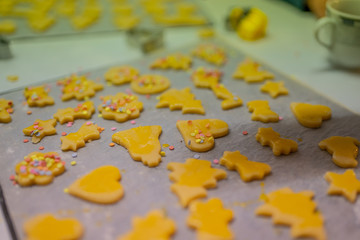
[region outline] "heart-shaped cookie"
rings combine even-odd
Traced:
[[[24,227],[24,231],[27,237],[26,239],[41,240],[50,240],[48,239],[57,240],[61,240],[68,239],[75,240],[80,239],[83,234],[84,228],[78,220],[71,218],[57,219],[51,214],[46,214],[41,214],[31,218],[25,222]]]
[[[321,127],[322,123],[323,120],[327,120],[331,118],[331,110],[329,107],[322,105],[314,105],[306,103],[299,103],[293,102],[289,105],[293,113],[300,124],[306,127],[311,128],[317,128]]]
[[[86,175],[78,179],[73,183],[69,186],[68,191],[70,194],[88,201],[104,204],[109,204],[114,203],[120,200],[124,193],[123,188],[119,181],[121,179],[121,175],[119,169],[113,166],[108,165],[100,167],[92,171]]]

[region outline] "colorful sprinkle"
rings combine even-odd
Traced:
[[[41,146],[40,145],[39,150],[44,150],[44,148],[45,147]]]
[[[219,160],[218,159],[214,159],[213,162],[215,164],[219,164]]]
[[[112,127],[111,130],[114,131],[118,129],[116,127]]]
[[[62,136],[66,136],[68,134],[66,132],[62,132],[61,134]]]
[[[73,153],[72,156],[74,158],[78,157],[77,156],[77,153]]]
[[[69,189],[68,191],[68,188],[66,188],[62,191],[64,191],[64,193],[68,193]]]
[[[200,157],[200,155],[199,154],[195,154],[193,157],[196,159],[199,159]]]
[[[76,161],[72,161],[69,163],[73,166],[77,164],[77,162]]]
[[[280,121],[283,120],[283,117],[279,116],[279,119]]]
[[[28,114],[26,115],[31,115],[32,114],[32,110],[31,112],[30,110],[26,112]]]
[[[165,148],[169,147],[169,144],[163,144],[162,147]]]
[[[163,158],[164,157],[166,156],[166,153],[163,151],[161,151],[160,154]]]
[[[89,121],[87,122],[86,123],[87,126],[92,125],[92,122]]]
[[[109,143],[110,148],[111,147],[114,147],[116,145],[113,143]]]
[[[244,135],[248,135],[248,132],[247,131],[243,131],[242,134]]]
[[[23,142],[24,143],[26,143],[30,141],[28,139],[24,139]]]
[[[170,145],[172,146],[169,146],[170,151],[171,150],[174,150],[175,149],[174,146]]]
[[[129,123],[134,124],[136,124],[136,122],[137,121],[133,120]]]

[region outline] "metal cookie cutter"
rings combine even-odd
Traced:
[[[163,38],[163,31],[161,28],[155,27],[143,27],[139,26],[128,30],[126,31],[126,35],[128,43],[133,46],[140,47],[141,51],[145,54],[160,48],[164,45]]]
[[[10,49],[10,41],[5,38],[4,37],[0,35],[0,59],[8,59],[12,57],[12,55]]]

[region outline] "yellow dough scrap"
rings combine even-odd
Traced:
[[[162,92],[170,87],[170,80],[167,78],[163,76],[157,75],[143,75],[138,78],[134,79],[131,83],[131,89],[136,92],[140,94],[154,94]]]
[[[13,102],[10,100],[8,100],[0,98],[0,123],[7,123],[11,122],[11,118],[10,113],[12,112]]]
[[[219,198],[211,198],[209,201],[205,202],[196,201],[190,205],[189,209],[190,211],[190,215],[187,219],[187,224],[191,227],[197,229],[197,240],[213,240],[217,239],[226,240],[230,240],[235,239],[233,234],[231,230],[229,229],[228,224],[233,218],[233,212],[229,209],[224,209],[222,202]]]
[[[100,134],[99,127],[91,122],[85,122],[80,128],[77,132],[69,134],[60,138],[61,142],[61,150],[64,151],[73,150],[71,151],[76,151],[80,148],[84,147],[86,142],[90,141],[91,140],[96,140],[100,138]]]
[[[94,102],[88,101],[85,102],[76,106],[78,107],[72,108],[58,109],[58,110],[53,116],[54,118],[62,124],[69,122],[73,122],[76,119],[90,119],[93,114],[94,114],[95,110],[93,103]]]
[[[142,240],[146,239],[157,240],[170,240],[170,237],[175,233],[176,229],[176,225],[174,221],[166,216],[162,210],[153,210],[148,213],[146,217],[143,218],[139,217],[134,217],[132,220],[133,230],[123,235],[118,237],[117,240]]]
[[[35,87],[31,87],[25,88],[24,93],[28,106],[33,107],[43,107],[47,105],[53,105],[54,103],[54,99],[50,96],[48,95],[49,89],[45,89],[45,86],[39,86]]]
[[[181,120],[177,121],[176,125],[179,131],[183,137],[186,145],[190,150],[197,152],[203,152],[211,150],[215,144],[215,138],[222,137],[228,134],[228,124],[222,120],[216,119],[201,119],[197,120]]]
[[[266,81],[264,85],[262,85],[260,89],[261,91],[269,94],[272,98],[276,98],[281,95],[288,95],[288,90],[285,88],[284,83],[285,82],[278,82]]]
[[[45,136],[53,135],[57,133],[55,127],[57,123],[55,119],[43,120],[45,121],[41,120],[38,119],[34,121],[33,125],[23,129],[23,133],[27,136],[31,136],[32,138],[32,143],[37,143],[41,141]]]
[[[92,81],[88,80],[86,76],[81,76],[73,75],[71,76],[66,78],[62,80],[58,81],[58,84],[63,86],[62,90],[63,96],[62,94],[61,98],[63,101],[67,101],[73,98],[75,98],[78,100],[83,100],[87,98],[93,97],[95,95],[96,91],[99,91],[103,89],[103,85]]]
[[[323,140],[319,143],[319,147],[323,150],[327,150],[331,155],[332,153],[332,160],[337,166],[345,168],[355,168],[358,164],[356,158],[358,155],[358,147],[360,143],[356,138],[350,137],[333,136],[324,140]]]
[[[249,161],[246,156],[242,155],[241,155],[239,151],[232,152],[228,151],[225,151],[221,159],[220,160],[220,164],[227,167],[227,169],[232,170],[236,170],[239,174],[241,177],[243,181],[248,182],[254,180],[260,180],[262,179],[271,172],[271,168],[268,164],[257,162]]]
[[[155,69],[169,69],[182,70],[186,70],[190,68],[192,61],[192,59],[188,56],[184,55],[180,53],[176,53],[156,60],[150,65],[150,68]]]
[[[269,104],[267,100],[254,100],[247,103],[247,106],[249,110],[252,114],[251,116],[251,120],[256,121],[260,121],[265,123],[272,122],[278,122],[279,120],[279,115],[271,110]]]
[[[161,126],[153,125],[155,126],[142,126],[123,131],[118,132],[112,135],[112,141],[128,149],[130,156],[136,161],[142,161],[144,165],[151,167],[157,166],[161,161],[161,154],[160,156],[161,147],[160,143],[158,139],[162,131]]]
[[[274,156],[278,156],[282,154],[287,155],[293,152],[296,152],[298,148],[298,144],[294,141],[289,139],[281,138],[279,133],[275,132],[271,127],[269,128],[259,128],[257,133],[256,136],[256,140],[263,146],[270,146],[272,149]]]
[[[162,94],[161,93],[159,101],[156,106],[157,108],[161,108],[168,107],[171,111],[175,110],[179,110],[182,109],[182,113],[184,114],[188,113],[199,114],[205,114],[205,111],[202,105],[200,100],[195,100],[195,95],[190,92],[191,91],[189,87],[181,90],[173,89],[168,90]]]
[[[22,186],[41,185],[46,185],[52,182],[55,177],[61,175],[65,170],[65,162],[61,160],[60,156],[55,152],[39,153],[41,152],[33,152],[24,157],[23,161],[19,162],[15,167],[15,174],[16,172],[15,180],[18,184]]]
[[[199,198],[206,197],[207,195],[206,189],[211,188],[215,188],[217,181],[223,179],[227,176],[225,171],[220,169],[216,169],[211,167],[211,162],[206,160],[201,160],[190,158],[184,163],[172,162],[167,165],[167,169],[173,171],[169,176],[170,180],[174,182],[171,186],[171,191],[175,193],[179,197],[180,203],[183,207],[187,207],[190,202],[194,200]]]
[[[140,115],[140,113],[143,109],[143,103],[139,101],[137,96],[133,95],[129,95],[124,93],[119,93],[114,96],[106,96],[102,98],[102,104],[98,105],[98,109],[104,119],[113,120],[120,122],[124,122],[128,120],[138,118]]]
[[[311,237],[320,240],[326,240],[326,233],[324,229],[324,219],[320,212],[316,210],[316,203],[312,200],[314,193],[310,191],[304,191],[295,193],[289,188],[282,188],[267,194],[266,195],[266,202],[255,210],[256,215],[268,216],[272,216],[273,222],[274,224],[287,225],[291,227],[291,235],[294,237]]]
[[[83,176],[78,179],[68,187],[68,193],[72,195],[91,202],[103,204],[109,204],[114,203],[118,201],[123,197],[124,193],[123,187],[119,182],[121,178],[120,170],[116,167],[108,165],[97,168],[93,170],[89,173]]]
[[[115,85],[119,85],[131,82],[133,80],[139,76],[139,74],[138,70],[130,66],[125,65],[123,66],[113,67],[108,70],[105,74],[104,77],[106,81],[110,82]]]
[[[248,83],[254,83],[261,82],[267,79],[273,79],[274,77],[275,76],[271,73],[263,70],[259,70],[259,64],[256,62],[250,59],[246,59],[241,63],[239,64],[236,70],[233,74],[233,78],[238,79],[243,79]]]
[[[294,115],[300,124],[306,127],[311,128],[317,128],[321,127],[322,123],[322,121],[327,120],[331,118],[331,110],[329,107],[322,105],[314,105],[306,103],[301,103],[293,102],[289,105]]]
[[[193,82],[196,87],[203,88],[210,88],[214,85],[217,85],[220,81],[221,75],[222,77],[222,72],[218,70],[214,69],[210,69],[202,67],[199,67],[193,72],[191,77]]]
[[[338,174],[333,172],[327,172],[324,177],[330,184],[330,185],[328,189],[328,194],[331,195],[342,195],[348,200],[351,202],[355,202],[358,193],[360,193],[360,182],[356,177],[354,170],[351,169],[347,170],[342,174]]]
[[[77,220],[73,218],[62,218],[58,219],[53,215],[49,213],[44,214],[40,214],[30,218],[25,222],[23,227],[26,237],[26,239],[31,240],[63,240],[67,239],[76,240],[80,239],[83,235],[84,229],[81,223]]]
[[[224,50],[225,49],[220,48],[213,44],[209,43],[199,45],[196,49],[195,48],[192,52],[193,55],[210,63],[219,66],[224,64],[227,60],[226,54]]]

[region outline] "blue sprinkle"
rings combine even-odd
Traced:
[[[45,171],[41,170],[39,173],[40,175],[44,175],[45,173]]]
[[[195,159],[199,159],[200,157],[200,155],[199,154],[195,154],[194,157]]]
[[[77,153],[73,153],[72,156],[74,158],[78,157],[77,156]]]
[[[188,143],[188,145],[191,145],[191,140],[189,140]]]
[[[201,139],[200,143],[203,143],[205,141]]]
[[[40,132],[38,132],[34,135],[36,136],[40,136]]]
[[[46,175],[51,176],[52,174],[52,172],[50,171],[46,171]]]

